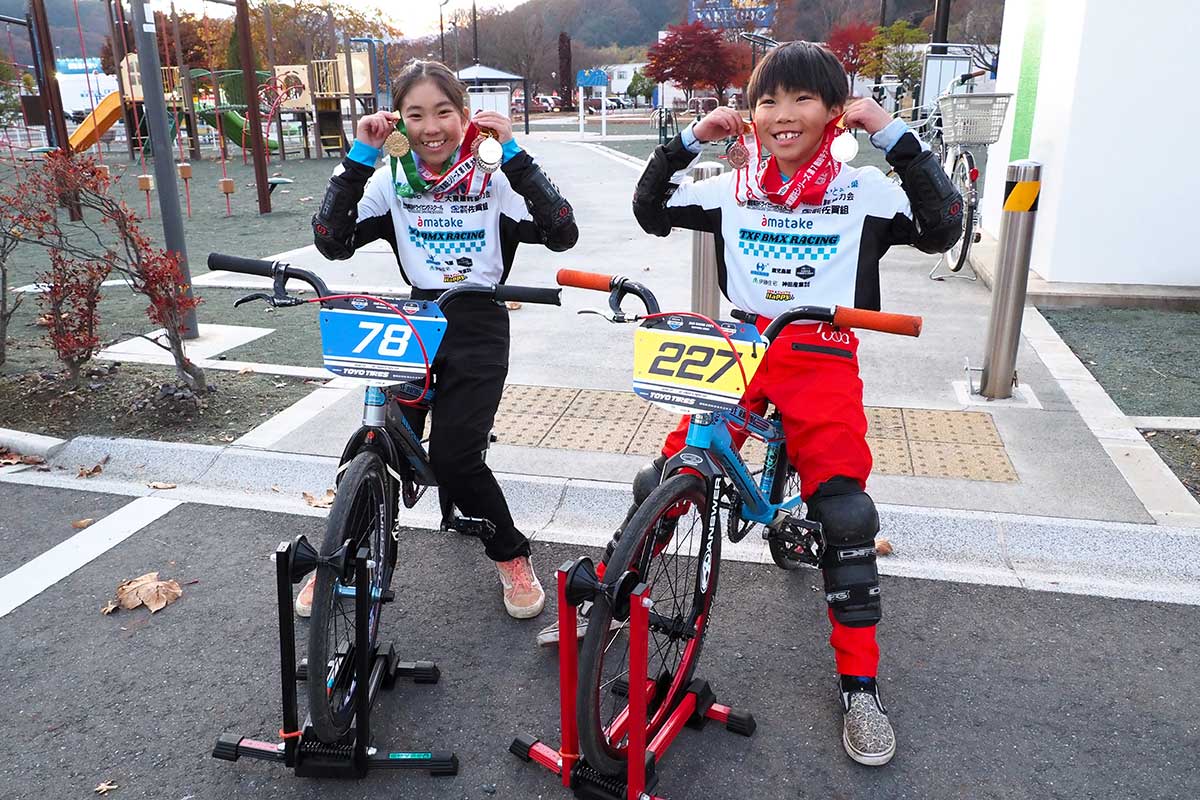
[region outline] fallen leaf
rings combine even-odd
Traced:
[[[21,456],[14,454],[3,453],[5,454],[0,454],[0,466],[16,465],[21,463]]]
[[[106,780],[93,789],[96,794],[105,795],[109,792],[119,787],[115,782]]]
[[[177,488],[177,484],[166,482],[157,481],[148,484],[149,488],[160,490],[164,490]]]
[[[84,518],[82,519],[76,520],[71,523],[72,528],[79,530],[85,529],[91,526],[95,522],[94,518]]]
[[[100,610],[103,615],[109,615],[115,611],[120,607],[115,601],[109,600]]]
[[[254,370],[249,367],[244,367],[238,371],[238,374],[241,375],[253,374]]]
[[[875,539],[875,548],[878,555],[883,556],[891,555],[893,552],[893,547],[889,540],[883,538]]]
[[[1145,434],[1147,438],[1149,438],[1157,436],[1158,431],[1149,431]]]
[[[180,585],[174,580],[161,581],[158,577],[158,572],[151,572],[120,584],[116,591],[116,599],[121,608],[132,609],[144,604],[154,613],[178,599],[182,593]]]
[[[516,310],[520,309],[523,305],[519,302],[513,301],[506,301],[505,305],[507,309],[512,310]]]
[[[272,485],[270,488],[272,492],[278,493],[281,491],[279,486],[277,485]]]
[[[305,501],[309,506],[319,508],[330,508],[335,498],[335,493],[333,489],[328,489],[324,497],[319,498],[307,492],[301,492]]]
[[[89,478],[99,474],[102,472],[102,464],[98,463],[90,468],[80,467],[77,477],[82,478]]]
[[[33,455],[20,456],[20,463],[28,465],[37,465],[45,463],[45,459],[39,456]]]

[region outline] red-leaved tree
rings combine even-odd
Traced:
[[[154,247],[150,239],[140,231],[138,217],[110,192],[110,175],[88,156],[74,156],[56,150],[23,171],[22,189],[34,199],[32,208],[16,216],[12,223],[22,241],[48,249],[52,266],[45,279],[49,286],[41,301],[48,306],[45,322],[55,349],[67,369],[70,382],[76,383],[81,368],[101,344],[96,337],[96,305],[99,299],[99,283],[115,271],[134,291],[148,298],[147,316],[165,330],[160,338],[145,337],[172,354],[178,379],[197,393],[208,388],[204,372],[185,355],[182,338],[185,316],[200,302],[188,294],[176,254]],[[82,220],[63,226],[62,199],[71,198],[82,212]]]
[[[720,32],[706,27],[698,21],[694,23],[668,27],[667,36],[649,48],[644,73],[657,82],[672,82],[681,88],[689,102],[697,87],[711,86],[719,92],[731,85],[737,70],[737,64],[732,50],[725,42]]]
[[[876,28],[867,22],[857,21],[835,27],[830,33],[827,44],[849,75],[852,88],[855,78],[861,71],[868,55],[866,46],[876,34]]]

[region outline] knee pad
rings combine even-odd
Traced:
[[[825,549],[821,562],[826,592],[826,599],[836,620],[847,627],[870,627],[881,620],[880,589],[877,570],[874,537],[879,529],[879,518],[873,502],[854,480],[838,476],[823,483],[808,501],[807,518],[821,523]]]

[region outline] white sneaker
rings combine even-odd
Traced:
[[[545,602],[545,594],[528,557],[520,557],[504,562],[495,562],[503,589],[503,599],[507,614],[518,619],[526,619],[536,617],[543,610]]]
[[[313,601],[316,573],[314,572],[309,577],[307,581],[302,588],[295,601],[294,608],[296,615],[303,618],[311,617]]]

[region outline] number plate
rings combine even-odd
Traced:
[[[445,333],[446,321],[435,302],[394,300],[391,304],[401,309],[412,323],[412,327],[399,315],[382,303],[374,299],[355,298],[329,301],[320,314],[324,367],[335,375],[362,380],[373,385],[388,385],[426,377],[426,360],[431,363]],[[413,327],[424,346],[424,357]]]
[[[732,341],[741,359],[741,370],[720,330],[705,321],[681,315],[674,315],[644,322],[636,331],[634,345],[634,391],[640,397],[677,413],[693,413],[728,409],[737,405],[746,390],[742,369],[747,382],[752,378],[765,353],[766,345],[754,325],[725,321],[718,323]]]

